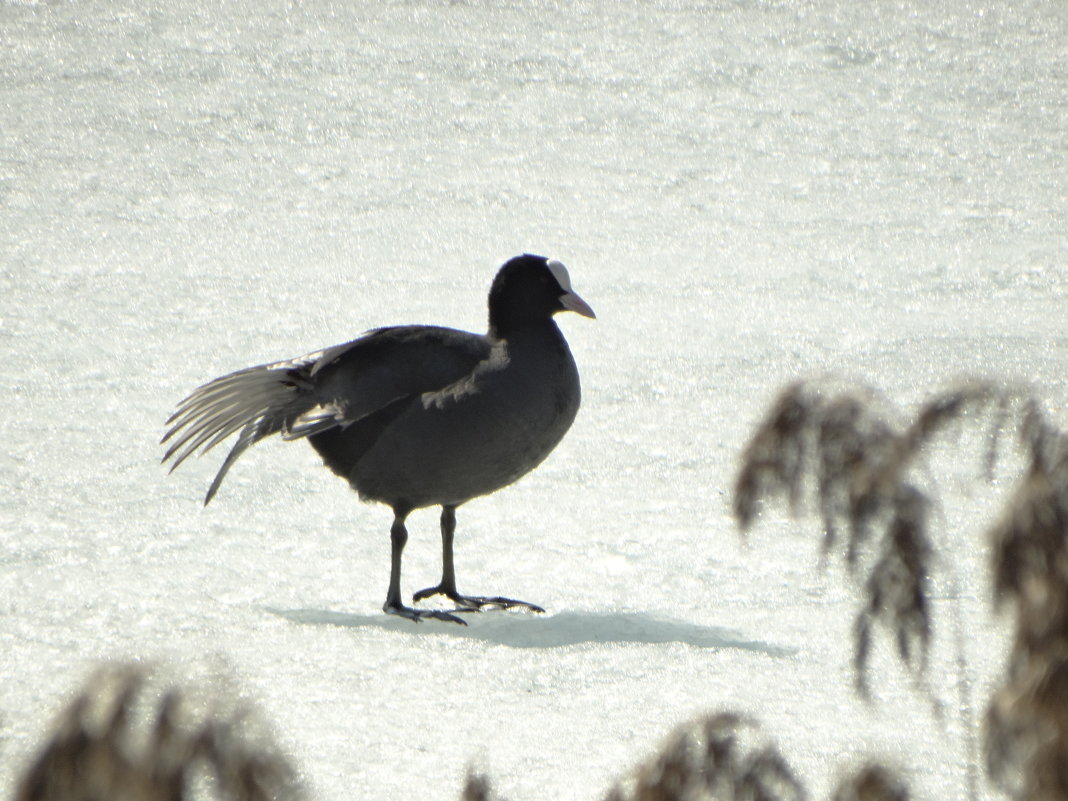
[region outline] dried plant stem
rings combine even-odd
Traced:
[[[228,714],[214,713],[197,719],[186,702],[187,693],[175,687],[150,688],[152,676],[141,666],[121,665],[102,668],[62,714],[55,730],[17,783],[14,801],[178,801],[203,795],[193,791],[193,782],[199,777],[209,779],[219,801],[297,801],[303,797],[292,768],[264,734],[250,731],[251,711],[239,709]]]
[[[742,715],[724,711],[680,726],[668,739],[657,755],[637,769],[627,782],[614,786],[604,801],[765,801],[804,801],[804,788],[778,749],[762,739],[759,729],[753,721]]]
[[[962,747],[965,765],[965,783],[966,797],[974,801],[979,801],[979,781],[977,764],[975,756],[980,753],[977,737],[977,718],[972,694],[970,670],[967,655],[964,615],[960,582],[956,572],[951,567],[948,571],[953,602],[951,606],[957,682],[958,705],[962,727]]]
[[[865,571],[865,601],[855,622],[855,659],[857,690],[866,697],[869,693],[866,671],[874,625],[885,624],[893,632],[901,661],[918,675],[924,672],[931,635],[929,578],[934,551],[929,534],[928,511],[932,502],[913,477],[913,465],[926,445],[949,424],[968,413],[994,406],[1002,410],[995,423],[1003,423],[1005,407],[1017,394],[986,383],[968,384],[938,395],[920,408],[911,424],[901,427],[892,424],[889,405],[871,390],[799,382],[784,388],[745,448],[733,495],[735,516],[743,532],[749,529],[764,501],[786,495],[791,511],[798,512],[806,487],[811,483],[823,523],[823,551],[833,551],[845,532],[844,561],[852,572]]]
[[[992,700],[986,716],[985,750],[989,775],[1018,801],[1068,801],[1068,438],[1051,424],[1034,399],[1016,388],[985,382],[960,385],[923,403],[908,426],[894,427],[873,393],[796,382],[783,391],[746,446],[734,493],[734,513],[743,532],[749,529],[764,501],[785,495],[796,512],[808,481],[812,484],[824,524],[824,550],[834,549],[843,530],[846,534],[844,558],[851,571],[866,570],[864,603],[855,624],[857,689],[867,694],[866,668],[874,623],[886,623],[895,635],[899,657],[910,671],[923,675],[930,636],[929,580],[935,549],[928,529],[927,510],[932,502],[913,477],[913,463],[933,437],[955,421],[992,411],[983,472],[992,475],[1002,431],[1014,420],[1029,466],[1001,521],[991,531],[996,606],[1015,610],[1016,627],[1005,683]],[[965,647],[965,628],[958,580],[951,576],[955,587],[954,624],[958,694],[967,753],[976,753],[976,731]],[[968,759],[967,793],[974,800],[979,792],[975,765]]]

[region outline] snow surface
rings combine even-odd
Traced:
[[[966,751],[953,642],[964,639],[973,717],[1002,666],[1004,627],[990,620],[982,534],[1013,476],[984,486],[968,456],[936,460],[949,553],[938,588],[930,684],[947,709],[940,719],[889,655],[880,651],[874,706],[852,695],[849,640],[856,595],[836,565],[818,569],[817,523],[771,510],[744,543],[729,516],[729,490],[744,441],[778,388],[797,377],[833,372],[873,383],[906,407],[963,373],[1031,381],[1061,422],[1068,393],[1068,7],[1061,3],[768,1],[632,3],[271,1],[0,2],[0,332],[4,361],[0,441],[0,798],[78,685],[101,659],[143,659],[193,673],[210,663],[260,706],[318,800],[456,798],[469,764],[484,768],[509,799],[594,799],[650,753],[677,724],[707,710],[740,709],[760,719],[818,797],[862,753],[899,763],[924,798],[961,798]],[[545,465],[513,487],[460,509],[456,550],[461,590],[508,594],[546,606],[547,616],[487,612],[465,628],[381,616],[388,571],[388,509],[363,506],[304,443],[263,442],[237,463],[210,508],[199,505],[223,452],[166,475],[157,443],[173,404],[200,383],[224,372],[337,344],[372,326],[416,321],[483,329],[487,286],[501,261],[526,249],[560,258],[599,319],[561,318],[584,380],[584,404],[573,430]],[[407,593],[436,581],[440,567],[436,512],[413,514],[403,582]]]

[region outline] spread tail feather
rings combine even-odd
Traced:
[[[218,490],[224,477],[238,457],[253,444],[268,434],[263,434],[258,423],[251,423],[244,429],[218,471],[205,496],[204,505],[208,505]]]
[[[161,461],[171,461],[171,472],[195,452],[204,453],[237,431],[242,431],[207,492],[205,504],[211,501],[230,467],[244,451],[261,439],[281,431],[289,438],[306,435],[312,431],[289,432],[289,426],[304,414],[318,406],[308,371],[321,354],[313,354],[296,360],[252,367],[215,379],[197,389],[181,402],[166,424],[170,426],[160,444],[170,443]],[[315,430],[327,428],[324,421]]]

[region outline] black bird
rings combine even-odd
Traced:
[[[443,563],[441,583],[414,594],[415,602],[440,593],[455,603],[458,611],[520,607],[542,612],[539,606],[508,598],[461,595],[456,588],[453,553],[456,507],[512,483],[544,461],[571,426],[580,404],[580,382],[572,354],[552,315],[567,309],[593,319],[594,311],[572,290],[567,270],[562,262],[526,253],[508,261],[499,269],[489,292],[489,330],[483,335],[443,327],[415,325],[375,329],[350,342],[294,359],[244,369],[206,383],[181,402],[169,421],[162,443],[172,441],[162,461],[172,460],[171,471],[197,450],[207,451],[240,429],[240,434],[206,494],[205,505],[213,498],[230,466],[253,443],[278,432],[285,439],[307,438],[330,469],[347,480],[364,501],[379,501],[393,508],[390,582],[383,611],[415,620],[428,617],[462,623],[462,619],[445,611],[412,609],[402,603],[400,587],[401,559],[408,534],[404,522],[413,509],[440,505]]]

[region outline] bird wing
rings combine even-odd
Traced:
[[[169,427],[160,444],[170,443],[162,461],[171,460],[171,471],[196,452],[205,453],[237,431],[242,431],[207,492],[205,503],[209,503],[231,465],[250,445],[277,432],[287,439],[302,438],[340,426],[349,425],[402,398],[443,387],[468,374],[492,349],[488,337],[446,328],[421,326],[375,329],[354,341],[293,359],[251,367],[214,379],[187,396],[166,423]]]
[[[441,389],[469,375],[479,363],[489,357],[492,347],[488,337],[448,328],[425,326],[404,326],[376,329],[355,341],[324,351],[309,372],[319,400],[315,405],[291,421],[282,436],[287,439],[295,439],[357,422],[397,401]]]

